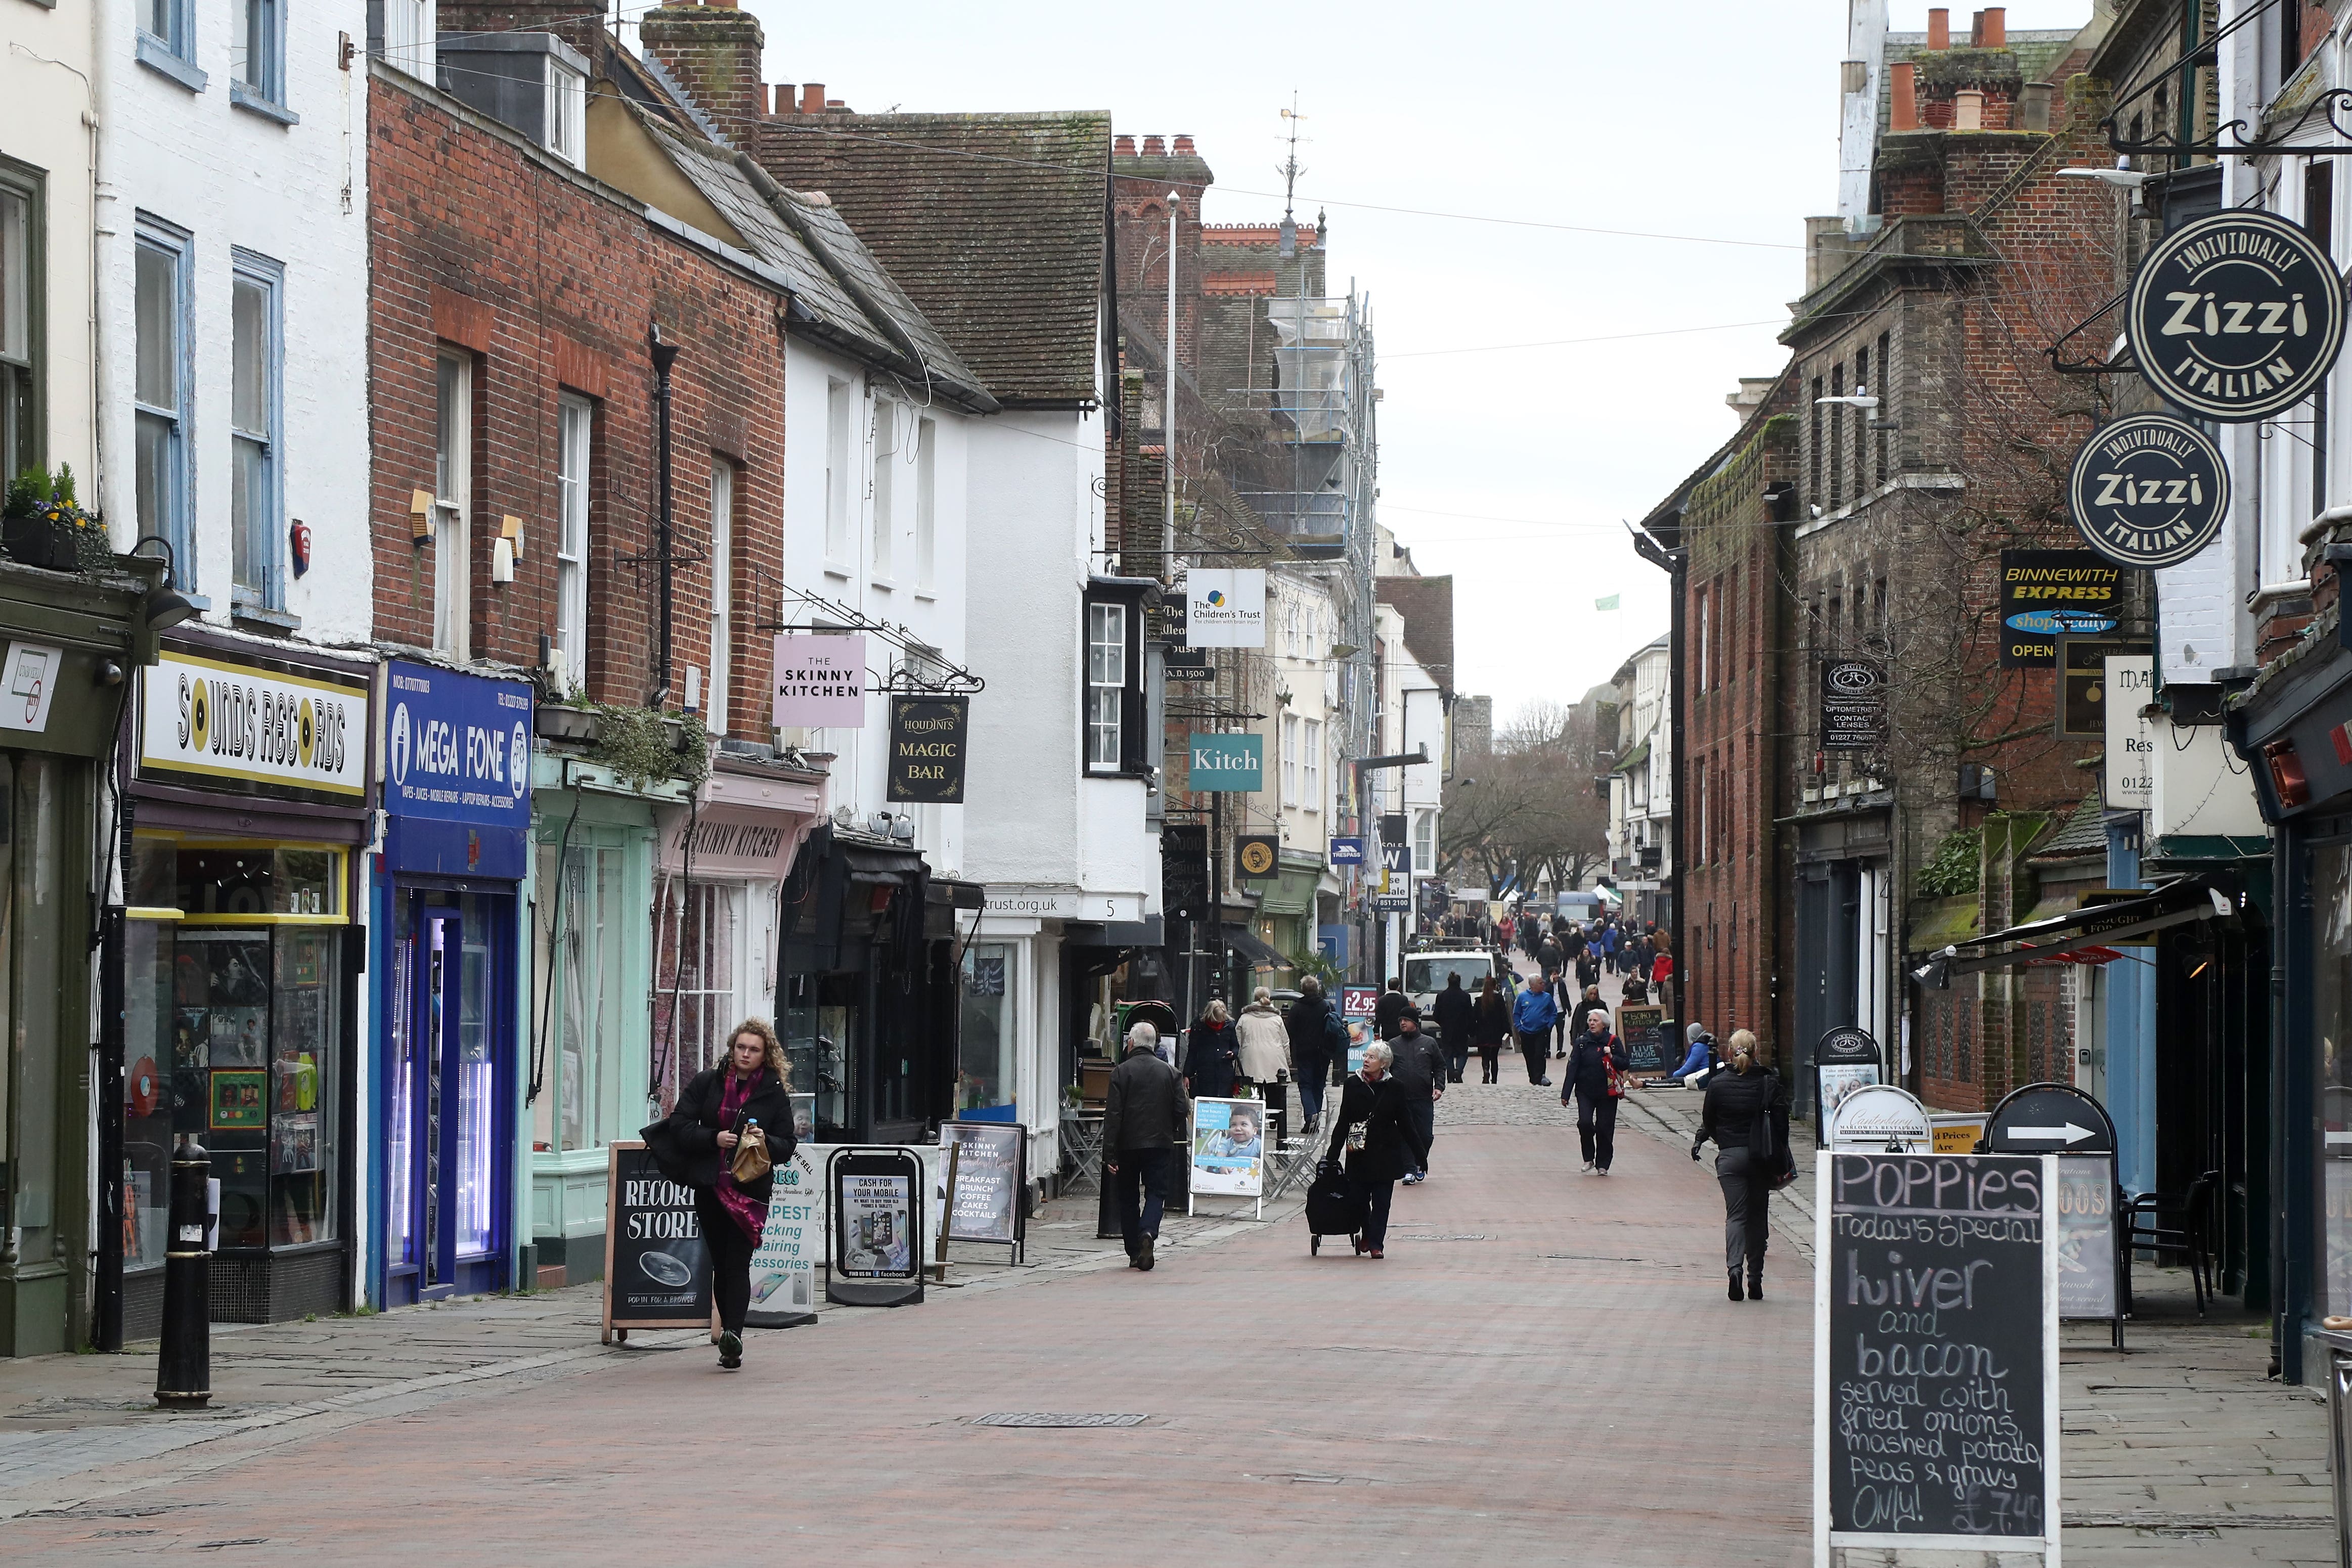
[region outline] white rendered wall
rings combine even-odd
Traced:
[[[44,218],[43,359],[47,466],[71,465],[84,506],[98,506],[100,461],[95,444],[94,318],[92,305],[92,165],[96,152],[92,18],[85,6],[13,5],[0,56],[0,101],[9,108],[0,119],[0,156],[39,172]]]

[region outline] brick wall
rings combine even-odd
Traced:
[[[731,730],[765,738],[771,659],[760,583],[781,580],[784,360],[780,297],[762,284],[650,225],[634,206],[445,98],[379,69],[370,79],[369,162],[373,177],[370,363],[376,637],[425,649],[433,642],[434,548],[412,542],[410,494],[434,486],[436,353],[455,348],[473,362],[472,652],[477,659],[535,665],[540,634],[555,627],[558,398],[566,389],[593,400],[588,695],[612,704],[642,705],[655,686],[658,574],[621,561],[651,549],[659,501],[649,326],[682,348],[673,373],[675,550],[701,559],[675,570],[674,683],[682,699],[686,664],[708,665],[710,462],[721,456],[735,465]],[[520,518],[526,548],[510,584],[489,581],[492,540],[507,515]]]

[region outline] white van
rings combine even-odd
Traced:
[[[1475,998],[1488,977],[1501,976],[1501,965],[1491,947],[1466,938],[1457,943],[1439,943],[1408,952],[1403,960],[1403,990],[1427,1021],[1436,994],[1446,988],[1450,975],[1460,975],[1464,990]]]

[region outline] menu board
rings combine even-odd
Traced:
[[[1632,1071],[1655,1071],[1679,1065],[1679,1060],[1669,1062],[1665,1058],[1666,1043],[1664,1038],[1664,1008],[1654,1006],[1621,1006],[1616,1013],[1617,1033],[1627,1051]]]
[[[1016,1123],[946,1122],[940,1127],[941,1143],[957,1148],[953,1200],[947,1217],[949,1240],[1016,1245],[1020,1239],[1025,1129]]]
[[[710,1261],[697,1214],[693,1190],[667,1177],[642,1143],[631,1141],[609,1145],[607,1238],[604,1308],[605,1329],[667,1326],[690,1327],[709,1324],[712,1309]]]
[[[1817,1245],[1823,1294],[1816,1317],[1816,1561],[1827,1563],[1835,1548],[1898,1546],[2035,1552],[2054,1545],[2058,1517],[2056,1157],[2045,1155],[1943,1155],[1832,1152],[1818,1166]]]
[[[2113,1155],[2060,1155],[2057,1191],[2057,1260],[2060,1316],[2066,1319],[2111,1320],[2119,1316],[2119,1257],[2115,1194],[2115,1162]]]

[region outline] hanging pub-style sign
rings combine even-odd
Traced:
[[[963,803],[970,698],[963,696],[914,695],[893,694],[890,698],[890,749],[886,796],[890,802]]]
[[[2200,552],[2220,532],[2229,502],[2229,474],[2221,450],[2201,430],[2176,417],[2148,413],[2117,419],[2095,433],[2082,446],[2070,473],[2069,510],[2084,541],[2103,558],[2123,567],[2150,570],[2179,564]]]
[[[2309,395],[2331,369],[2342,346],[2346,312],[2346,287],[2326,252],[2301,226],[2272,213],[2234,208],[2185,225],[2157,243],[2135,276],[2128,298],[2125,330],[2142,374],[2163,398],[2185,411],[2227,423],[2273,419]]]

